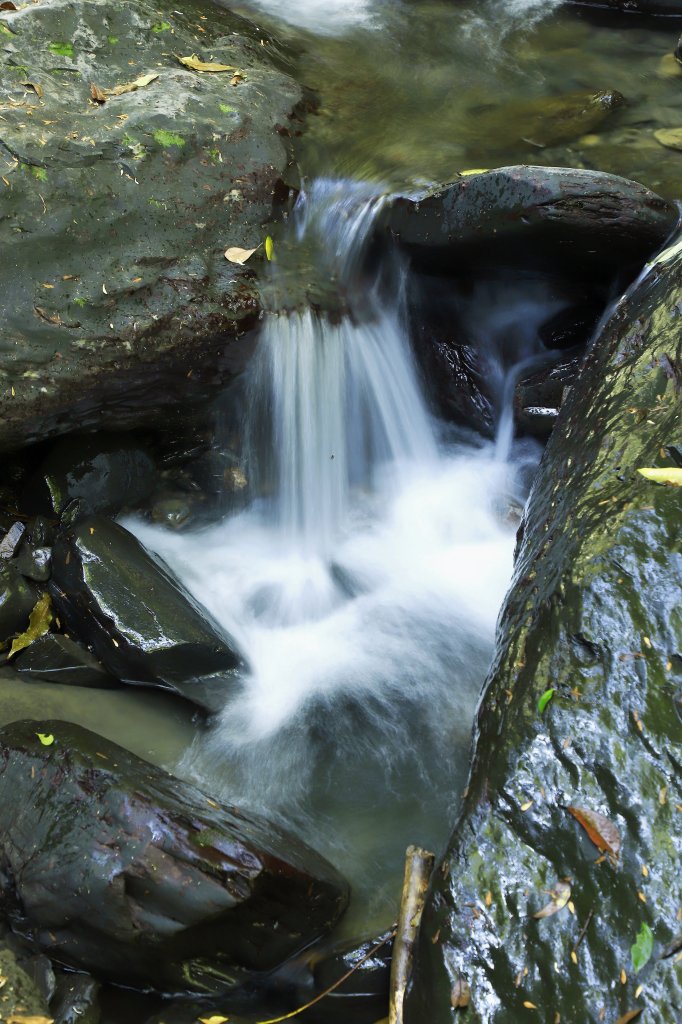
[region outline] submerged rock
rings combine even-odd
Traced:
[[[205,794],[95,734],[67,722],[16,722],[0,730],[0,912],[16,931],[33,939],[47,955],[60,963],[127,986],[152,987],[165,992],[217,992],[231,988],[262,972],[269,972],[323,935],[344,911],[348,897],[345,881],[321,856],[273,824],[214,801]]]
[[[209,0],[160,5],[151,0],[45,0],[0,11],[0,86],[4,97],[2,129],[5,179],[10,183],[3,196],[3,301],[0,318],[0,451],[79,429],[132,426],[161,420],[169,409],[178,414],[189,401],[201,405],[243,366],[254,344],[249,335],[259,309],[252,269],[228,262],[222,253],[229,246],[253,247],[263,240],[263,223],[271,217],[280,177],[290,161],[287,124],[302,95],[270,35]],[[179,62],[190,57],[235,68],[237,72],[201,73]]]
[[[452,991],[463,979],[472,989],[467,1019],[482,1024],[517,1024],[535,1012],[541,1020],[616,1021],[642,1007],[646,1021],[679,1021],[682,1011],[682,984],[669,951],[679,933],[681,818],[682,719],[680,715],[682,574],[679,488],[651,483],[636,472],[640,467],[676,465],[667,455],[680,448],[682,257],[679,244],[666,251],[645,279],[619,304],[590,351],[578,386],[573,388],[548,445],[525,515],[513,585],[501,613],[496,656],[478,715],[474,761],[464,803],[451,843],[434,877],[423,918],[406,1013],[406,1024],[455,1022]],[[560,882],[571,886],[571,906],[539,920],[536,916]],[[572,806],[604,817],[590,835],[568,811]],[[641,960],[631,952],[639,935],[652,946]]]
[[[567,276],[607,282],[617,275],[631,276],[662,246],[677,224],[679,214],[675,204],[624,178],[595,171],[545,167],[519,166],[478,173],[431,191],[418,200],[400,198],[386,206],[378,221],[377,237],[393,240],[417,267],[442,274],[469,272],[478,265],[523,267],[566,272]]]
[[[53,574],[49,589],[61,620],[75,636],[88,646],[111,674],[125,684],[164,687],[212,712],[222,709],[238,676],[247,669],[236,643],[182,585],[169,568],[147,551],[133,535],[121,526],[100,516],[84,519],[57,539],[53,551]]]

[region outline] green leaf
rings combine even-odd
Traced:
[[[552,688],[545,691],[540,698],[538,702],[538,710],[539,714],[542,714],[553,697],[556,690]]]
[[[170,147],[175,146],[181,148],[185,146],[185,141],[181,136],[164,129],[159,129],[153,132],[154,139],[163,147]]]
[[[654,938],[653,933],[647,924],[643,923],[641,927],[635,943],[631,948],[631,956],[634,969],[637,973],[647,964],[653,954]]]
[[[54,735],[50,734],[36,733],[36,737],[37,736],[41,744],[45,746],[49,746],[53,744],[55,739]]]
[[[119,40],[119,37],[113,35],[109,35],[111,36],[108,36],[108,43],[113,46],[114,45],[118,44]]]
[[[653,482],[671,484],[675,486],[682,486],[682,468],[657,468],[641,468],[637,470],[644,478]]]
[[[12,658],[16,653],[28,646],[49,630],[52,621],[51,596],[46,592],[39,599],[30,614],[28,627],[26,631],[14,639],[9,652],[8,659]]]
[[[74,49],[72,43],[61,41],[59,42],[51,42],[48,47],[50,51],[57,55],[72,58],[74,57]]]
[[[171,23],[164,21],[162,21],[152,26],[152,31],[155,33],[160,33],[165,31],[171,29]]]
[[[274,251],[274,244],[273,240],[271,236],[267,236],[265,240],[265,252],[267,260],[270,261],[273,259]]]

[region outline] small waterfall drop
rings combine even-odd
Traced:
[[[215,616],[239,639],[252,668],[238,690],[226,693],[225,707],[208,732],[201,732],[178,769],[228,799],[279,817],[339,866],[352,882],[356,898],[347,929],[372,928],[391,919],[406,846],[413,841],[437,848],[446,837],[457,796],[466,779],[473,713],[490,658],[497,611],[510,577],[514,529],[507,516],[514,474],[489,441],[443,432],[428,412],[404,324],[404,272],[398,265],[367,273],[364,248],[379,201],[353,183],[320,181],[300,200],[292,225],[293,246],[341,298],[341,307],[331,318],[310,310],[268,313],[246,390],[245,462],[253,493],[247,508],[200,532],[175,535],[138,523],[133,525],[141,539],[165,558]],[[286,250],[275,268],[270,297],[287,306],[288,282],[306,276],[300,265],[288,279]]]

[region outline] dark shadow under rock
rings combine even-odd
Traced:
[[[223,804],[95,734],[68,722],[16,722],[0,730],[0,913],[13,929],[35,941],[54,961],[124,985],[155,988],[165,992],[220,992],[273,969],[328,932],[345,908],[348,896],[345,880],[322,857],[276,825]]]

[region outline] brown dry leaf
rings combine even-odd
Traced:
[[[454,1009],[465,1008],[469,1005],[471,999],[471,990],[468,982],[460,977],[455,984],[451,993],[451,1004]]]
[[[101,89],[94,83],[90,83],[90,96],[93,102],[103,104],[106,102],[107,96],[105,92]]]
[[[39,98],[42,98],[44,94],[44,90],[40,84],[30,81],[22,81],[20,84],[25,87],[32,89],[36,93]]]
[[[245,249],[237,247],[233,247],[229,248],[225,251],[224,255],[227,260],[236,264],[243,265],[260,247],[260,245],[250,249]]]
[[[554,889],[549,891],[552,901],[532,916],[536,919],[542,919],[552,916],[565,907],[566,907],[571,895],[571,887],[567,882],[558,881]]]
[[[177,56],[178,61],[184,66],[191,70],[201,73],[237,72],[238,70],[235,66],[222,64],[218,63],[204,62],[198,58],[195,54],[187,57]]]
[[[77,321],[69,322],[62,320],[58,313],[51,314],[42,307],[34,306],[34,312],[38,317],[48,323],[69,329],[76,329],[81,327],[81,323]]]
[[[10,0],[4,0],[0,5],[0,10],[17,10],[16,5]]]
[[[616,827],[610,820],[600,813],[587,809],[570,806],[566,809],[579,823],[587,833],[590,839],[601,853],[609,853],[613,858],[617,857],[621,847],[621,840],[620,835]]]
[[[124,84],[107,91],[107,95],[116,97],[146,87],[159,77],[158,73],[151,73],[141,77],[130,83]]]
[[[236,72],[230,81],[230,85],[235,86],[239,85],[241,82],[245,81],[245,76],[238,72]]]
[[[629,1024],[640,1016],[643,1011],[643,1007],[630,1011],[625,1014],[619,1018],[616,1024]]]

